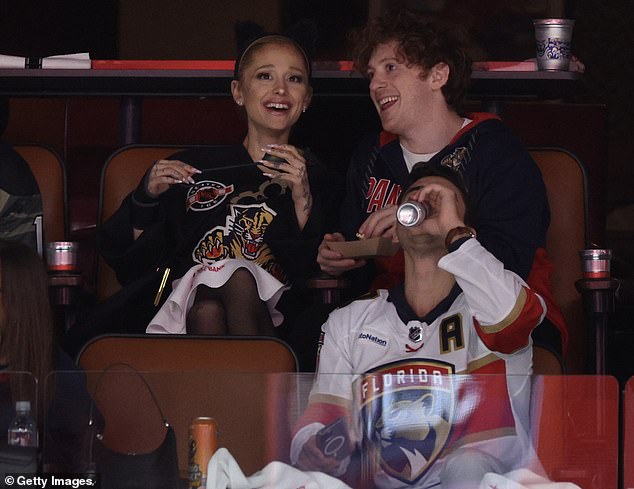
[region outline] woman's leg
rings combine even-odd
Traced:
[[[221,333],[199,333],[203,334],[258,335],[275,336],[275,330],[266,303],[260,299],[254,277],[248,270],[241,268],[234,272],[228,281],[220,287],[214,289],[204,286],[199,286],[197,292],[194,304],[188,315],[188,332],[192,332],[189,327],[189,318],[196,307],[195,318],[197,323],[205,324],[210,323],[205,328],[211,331],[216,329],[221,317],[225,326],[225,331]],[[207,315],[213,315],[217,317],[206,320]],[[204,304],[214,304],[211,306],[200,307]],[[223,313],[217,312],[217,308],[221,308]]]
[[[187,334],[214,335],[227,335],[227,326],[224,307],[219,300],[209,297],[206,291],[212,290],[204,286],[199,286],[196,295],[194,303],[187,314],[186,323]]]
[[[254,335],[275,336],[275,331],[269,311],[265,302],[260,299],[255,278],[248,270],[241,268],[234,272],[231,278],[219,289],[225,309],[229,334],[240,335]]]

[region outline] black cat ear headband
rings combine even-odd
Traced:
[[[237,23],[235,29],[239,55],[236,59],[234,70],[234,79],[239,80],[240,67],[247,53],[256,46],[270,42],[280,41],[290,43],[295,46],[304,58],[308,71],[309,79],[312,73],[311,61],[307,52],[309,49],[313,51],[316,43],[317,36],[315,23],[307,22],[303,22],[295,26],[293,30],[287,34],[277,34],[266,32],[262,27],[255,23],[250,21]],[[293,35],[294,31],[301,35]]]

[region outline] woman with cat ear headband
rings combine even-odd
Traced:
[[[308,149],[298,147],[291,143],[292,129],[311,103],[312,91],[310,84],[311,66],[307,52],[295,39],[284,35],[252,31],[242,38],[231,88],[231,96],[246,120],[246,132],[241,142],[230,145],[185,150],[153,164],[138,187],[124,202],[119,210],[100,230],[100,251],[125,285],[138,282],[140,277],[152,275],[140,296],[146,308],[145,323],[130,325],[125,328],[132,332],[167,333],[261,335],[285,336],[276,327],[303,305],[310,295],[303,290],[305,279],[316,272],[315,256],[318,244],[339,192],[333,191],[333,177]]]

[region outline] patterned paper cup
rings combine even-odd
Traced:
[[[561,70],[565,71],[569,70],[570,61],[572,53],[571,47],[573,27],[575,21],[570,19],[535,19],[533,22],[535,30],[536,46],[536,59],[538,70]]]

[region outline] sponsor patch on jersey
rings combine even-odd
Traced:
[[[187,194],[186,201],[187,209],[194,211],[206,211],[214,208],[221,204],[229,194],[233,193],[234,187],[231,183],[229,186],[219,182],[206,180],[200,181],[190,187]]]
[[[362,376],[355,381],[354,389],[363,428],[364,455],[368,458],[364,462],[372,473],[382,472],[406,484],[413,484],[420,480],[441,454],[449,438],[456,410],[456,400],[453,376],[454,366],[444,362],[431,360],[411,360],[389,364]]]
[[[358,334],[358,339],[368,341],[372,343],[376,344],[380,346],[387,346],[387,340],[383,338],[381,338],[371,333],[366,333],[362,332]]]

